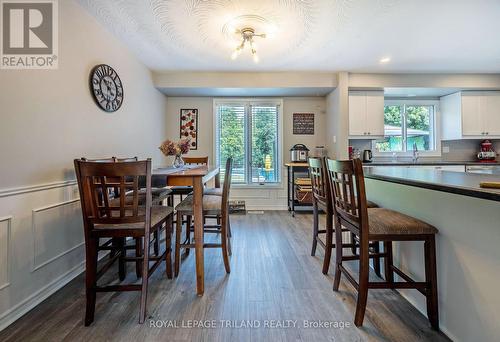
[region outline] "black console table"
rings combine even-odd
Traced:
[[[312,210],[312,203],[299,202],[296,197],[296,188],[295,179],[298,177],[309,177],[308,163],[302,162],[292,162],[284,164],[287,168],[287,173],[288,177],[287,184],[287,194],[288,212],[289,210],[294,218],[296,209],[303,209]]]

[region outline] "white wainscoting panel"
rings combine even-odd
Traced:
[[[33,272],[80,247],[84,244],[83,225],[79,199],[73,199],[71,200],[35,209],[32,212],[32,226],[34,247]]]
[[[0,290],[4,289],[10,285],[10,261],[11,239],[11,228],[12,216],[7,216],[5,217],[0,217]]]

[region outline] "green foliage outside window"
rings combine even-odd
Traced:
[[[403,151],[403,122],[405,118],[403,112],[406,116],[406,134],[407,138],[406,149],[408,151],[412,149],[414,142],[419,150],[427,150],[431,149],[431,121],[432,117],[431,106],[423,105],[422,106],[416,105],[390,105],[384,107],[384,122],[386,129],[386,137],[382,140],[376,141],[376,149],[380,152],[398,152]]]

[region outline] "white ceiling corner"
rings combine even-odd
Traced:
[[[127,45],[151,69],[160,71],[179,70],[204,71],[283,71],[292,70],[380,72],[500,72],[500,45],[497,40],[500,29],[500,0],[246,0],[78,0],[78,2]],[[275,31],[271,38],[256,39],[260,63],[254,64],[247,50],[235,62],[229,58],[237,43],[237,36],[231,33],[230,27],[239,28],[244,25],[253,26],[258,31]],[[392,58],[390,63],[380,64],[379,59],[388,56]]]

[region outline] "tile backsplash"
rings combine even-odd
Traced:
[[[476,160],[476,156],[479,150],[479,145],[482,140],[450,140],[441,142],[441,148],[448,147],[450,152],[446,153],[442,153],[441,157],[421,157],[420,160],[431,160],[454,161],[469,161]],[[372,149],[371,140],[361,139],[349,139],[349,145],[360,150]],[[492,140],[494,149],[497,153],[497,160],[500,160],[499,156],[500,150],[500,140]],[[411,159],[401,157],[397,159],[399,160]],[[386,158],[375,157],[375,159],[381,160]]]

